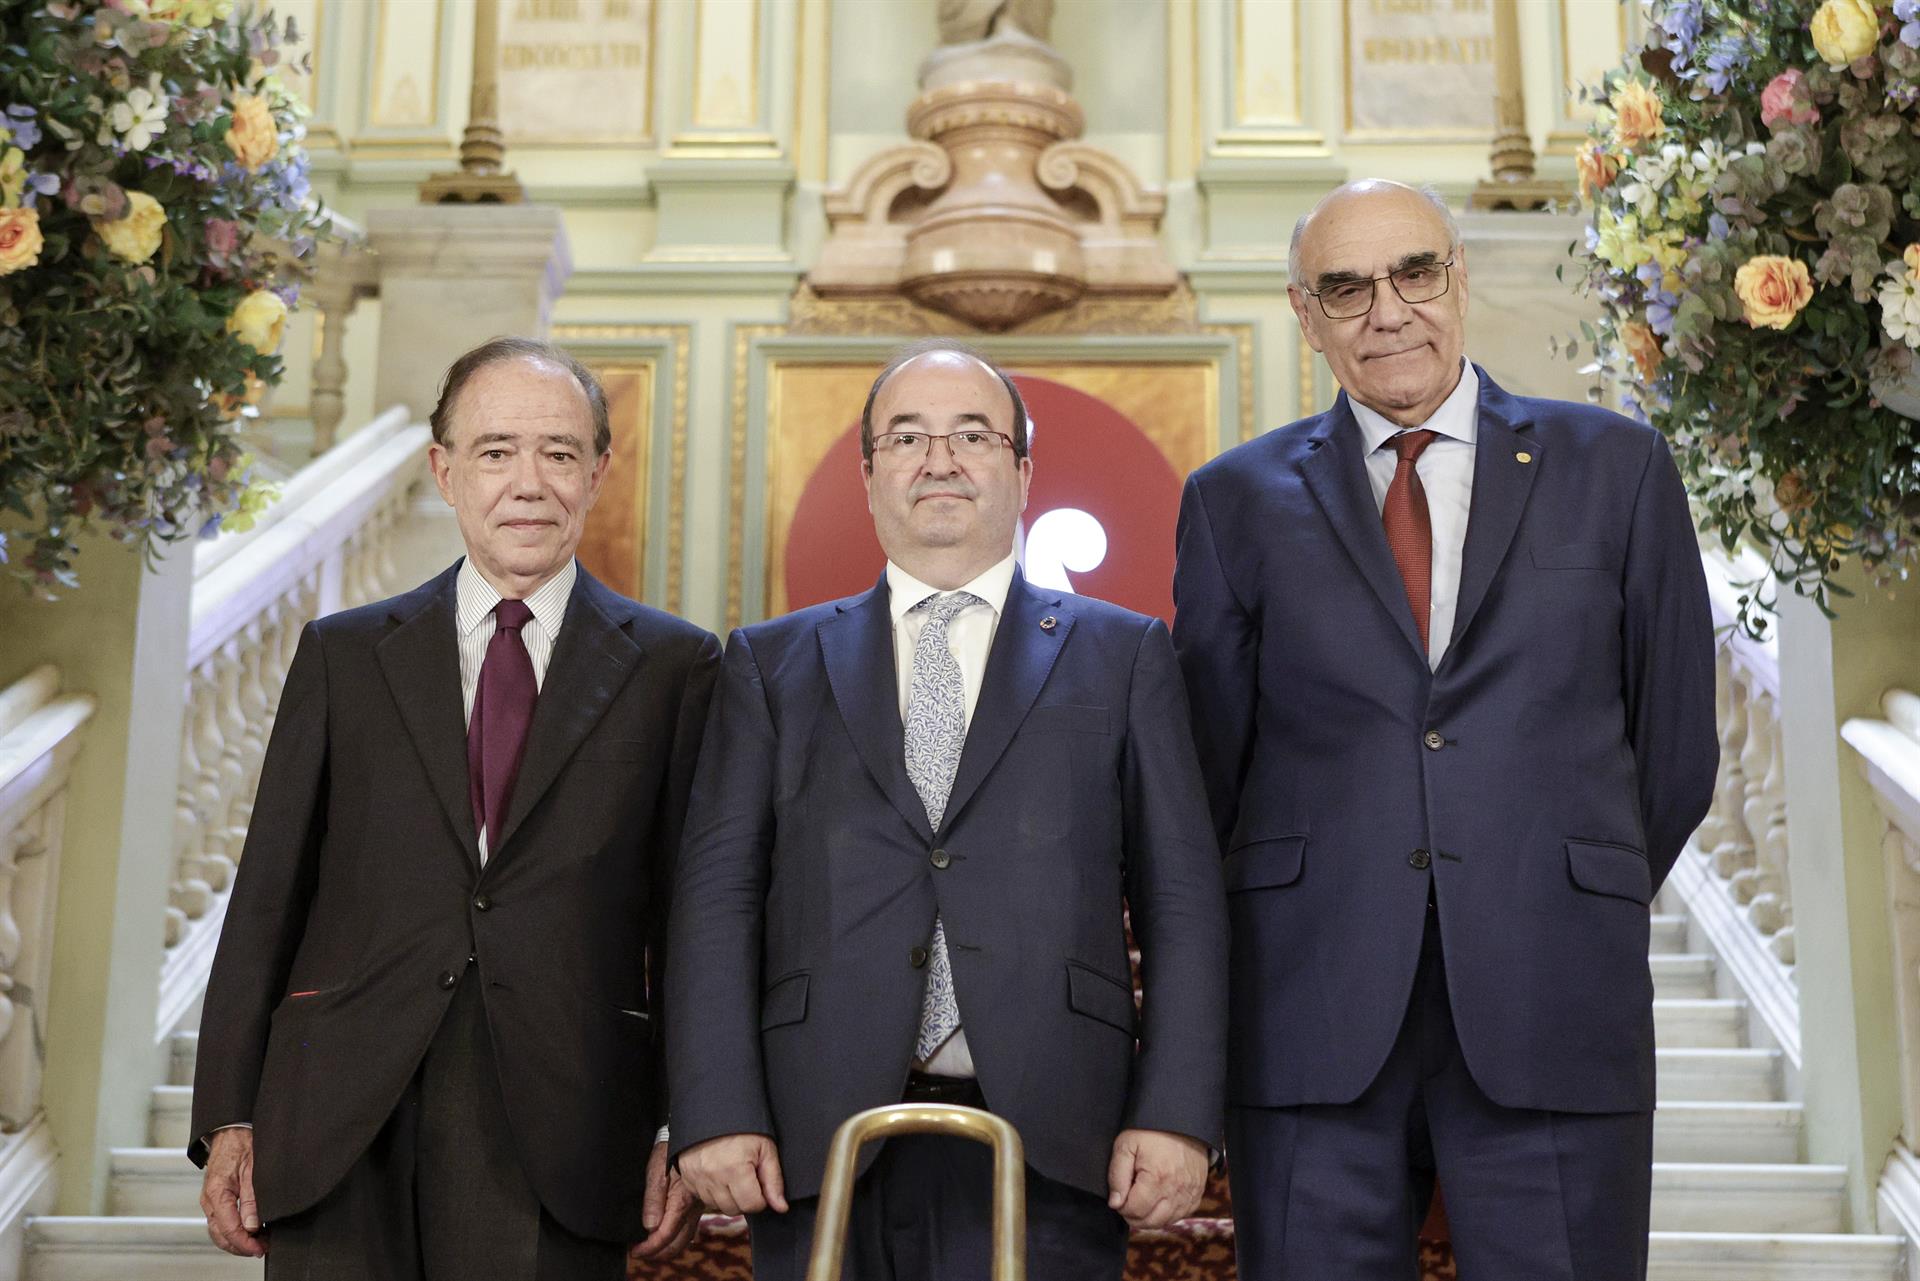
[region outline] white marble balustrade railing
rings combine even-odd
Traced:
[[[89,694],[62,694],[60,673],[45,665],[0,692],[0,1201],[35,1200],[50,1177],[56,1152],[42,1109],[41,1090],[45,1066],[47,1002],[53,962],[54,918],[70,774],[96,703]]]
[[[1777,638],[1755,639],[1736,624],[1740,596],[1766,574],[1764,561],[1748,552],[1734,558],[1711,548],[1703,553],[1716,630],[1718,679],[1716,693],[1720,762],[1713,803],[1673,877],[1694,915],[1749,994],[1772,1035],[1798,1065],[1800,1011],[1792,972],[1795,959],[1792,895],[1788,856],[1786,765],[1780,711],[1780,663]]]
[[[204,984],[226,899],[243,847],[254,793],[281,690],[303,626],[319,616],[380,598],[394,586],[393,544],[416,485],[423,479],[428,427],[409,424],[405,408],[394,408],[289,479],[280,498],[249,532],[224,534],[196,548],[180,777],[172,843],[174,873],[169,891],[158,1025],[166,1031],[185,1015]]]
[[[1901,1137],[1882,1174],[1879,1198],[1882,1231],[1901,1231],[1920,1249],[1920,1143],[1920,695],[1895,688],[1883,696],[1884,719],[1857,719],[1847,722],[1841,734],[1854,751],[1886,822],[1883,849],[1893,944],[1902,1091]]]

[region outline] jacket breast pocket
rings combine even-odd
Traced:
[[[1067,962],[1069,1006],[1077,1012],[1134,1036],[1135,1007],[1132,988],[1080,962]]]
[[[783,976],[772,983],[763,991],[760,1026],[763,1031],[776,1027],[803,1021],[806,1017],[810,974],[802,971]]]
[[[1570,876],[1576,886],[1592,893],[1624,899],[1643,905],[1650,903],[1652,896],[1651,870],[1643,852],[1629,846],[1608,842],[1569,839],[1565,842]]]
[[[1611,541],[1596,540],[1561,543],[1549,543],[1533,542],[1530,547],[1532,563],[1536,569],[1559,570],[1583,569],[1617,571],[1621,566],[1623,558],[1619,546]]]
[[[1230,894],[1251,890],[1284,887],[1297,881],[1303,869],[1304,847],[1308,838],[1303,834],[1247,841],[1229,852],[1222,867],[1226,891]]]

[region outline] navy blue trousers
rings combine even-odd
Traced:
[[[1429,911],[1421,964],[1403,1027],[1377,1080],[1352,1104],[1229,1109],[1227,1138],[1239,1281],[1418,1281],[1416,1238],[1437,1177],[1444,1196],[1460,1276],[1469,1281],[1644,1281],[1647,1265],[1652,1149],[1652,1113],[1583,1114],[1509,1109],[1494,1103],[1474,1082],[1459,1046],[1448,999],[1437,917]]]

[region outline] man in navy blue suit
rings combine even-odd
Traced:
[[[1175,633],[1224,866],[1231,922],[1228,1150],[1242,1281],[1409,1281],[1416,1234],[1438,1176],[1462,1273],[1476,1281],[1638,1281],[1646,1272],[1654,1085],[1648,905],[1709,803],[1716,762],[1711,619],[1683,485],[1658,433],[1601,408],[1510,395],[1464,358],[1467,254],[1442,200],[1399,184],[1366,180],[1332,192],[1295,229],[1289,295],[1304,332],[1344,388],[1332,408],[1230,451],[1189,478],[1179,519]]]
[[[1026,1152],[1028,1273],[1054,1281],[1119,1281],[1129,1226],[1160,1227],[1197,1205],[1223,1107],[1226,1007],[1225,901],[1178,667],[1165,625],[1113,605],[1028,585],[1014,557],[1031,471],[1029,422],[1013,380],[969,352],[940,343],[904,351],[876,378],[862,417],[862,475],[887,568],[871,591],[733,632],[723,666],[676,877],[668,984],[672,1143],[684,1179],[709,1206],[749,1216],[756,1281],[800,1281],[806,1269],[826,1151],[837,1125],[855,1112],[908,1099],[983,1106],[1015,1124]],[[868,1150],[855,1191],[845,1275],[855,1281],[974,1281],[989,1270],[990,1153],[969,1139],[911,1135]],[[1145,1007],[1136,1014],[1124,913],[1143,956]]]

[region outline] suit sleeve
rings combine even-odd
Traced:
[[[252,1121],[273,1010],[280,1000],[304,930],[324,834],[328,783],[328,687],[321,631],[311,622],[304,629],[287,676],[263,765],[242,856],[205,995],[193,1093],[190,1159],[203,1166],[208,1153],[203,1138],[213,1130]]]
[[[671,1144],[673,1157],[701,1142],[732,1133],[774,1133],[765,1084],[759,1029],[763,926],[773,840],[776,737],[759,669],[743,631],[732,633],[714,693],[703,749],[693,784],[672,901],[668,971],[668,1078],[673,1101]]]
[[[646,855],[650,860],[652,918],[648,924],[648,990],[655,1046],[656,1115],[664,1122],[670,1115],[670,1093],[665,1066],[667,995],[665,981],[669,951],[669,906],[672,901],[675,870],[683,842],[689,798],[701,751],[721,656],[718,639],[705,633],[687,672],[678,709],[671,752],[657,809],[657,830]]]
[[[1664,439],[1655,437],[1635,502],[1624,574],[1624,679],[1629,740],[1636,763],[1642,819],[1655,889],[1660,886],[1711,803],[1718,761],[1713,625],[1706,583],[1685,490]]]
[[[1226,1062],[1228,920],[1219,854],[1209,835],[1206,794],[1190,734],[1187,701],[1170,639],[1164,625],[1156,619],[1144,634],[1135,657],[1129,698],[1124,770],[1126,883],[1132,929],[1141,953],[1144,996],[1139,1050],[1125,1117],[1125,1126],[1185,1134],[1218,1150],[1223,1126]]]
[[[1178,519],[1174,594],[1176,613],[1172,636],[1191,706],[1191,727],[1207,795],[1213,831],[1223,850],[1237,820],[1240,796],[1252,748],[1257,698],[1258,633],[1255,621],[1242,606],[1221,563],[1214,529],[1196,476],[1187,479]]]

